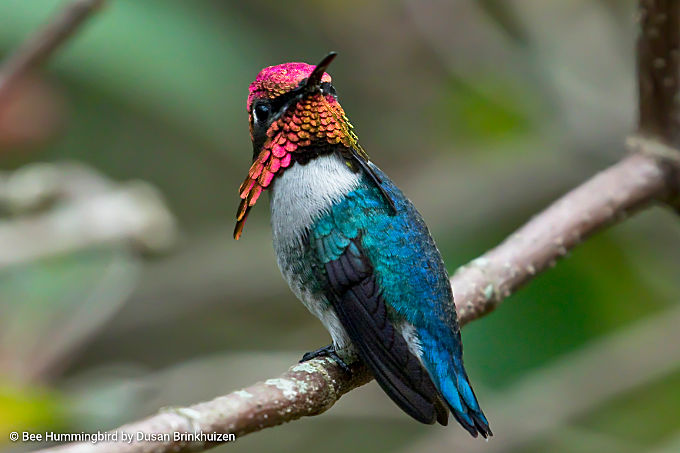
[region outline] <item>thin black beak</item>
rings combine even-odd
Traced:
[[[318,89],[321,83],[321,79],[327,68],[337,55],[337,53],[332,51],[326,56],[322,60],[315,68],[309,76],[305,85],[307,89]]]

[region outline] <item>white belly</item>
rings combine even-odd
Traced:
[[[311,269],[303,258],[305,251],[307,234],[312,224],[328,211],[332,205],[341,199],[349,192],[357,187],[360,181],[360,174],[354,172],[346,165],[341,157],[332,154],[314,159],[305,165],[295,164],[276,179],[271,190],[271,220],[273,235],[273,243],[281,273],[293,292],[314,315],[319,318],[329,332],[337,349],[349,352],[350,342],[345,331],[325,296],[318,288],[317,282],[311,274]]]

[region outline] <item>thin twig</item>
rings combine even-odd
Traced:
[[[41,29],[36,32],[27,40],[9,57],[0,65],[0,105],[7,100],[17,83],[32,71],[44,63],[54,51],[79,29],[82,24],[97,10],[101,7],[106,0],[77,0],[68,5],[53,19]]]

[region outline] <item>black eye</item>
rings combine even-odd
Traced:
[[[266,122],[271,112],[271,106],[266,103],[259,103],[254,106],[253,111],[255,122],[260,123]]]

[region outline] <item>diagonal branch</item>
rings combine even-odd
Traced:
[[[25,76],[45,62],[69,37],[73,35],[90,16],[104,4],[105,0],[77,0],[64,8],[58,15],[21,45],[13,54],[4,61],[0,67],[0,105],[7,100],[17,83],[21,81]]]
[[[493,310],[501,301],[542,270],[555,265],[556,261],[585,239],[605,227],[623,219],[639,209],[648,206],[652,201],[667,199],[670,195],[669,182],[671,178],[663,163],[640,153],[635,153],[596,175],[555,202],[496,247],[457,271],[452,278],[456,305],[460,321],[464,324]]]

